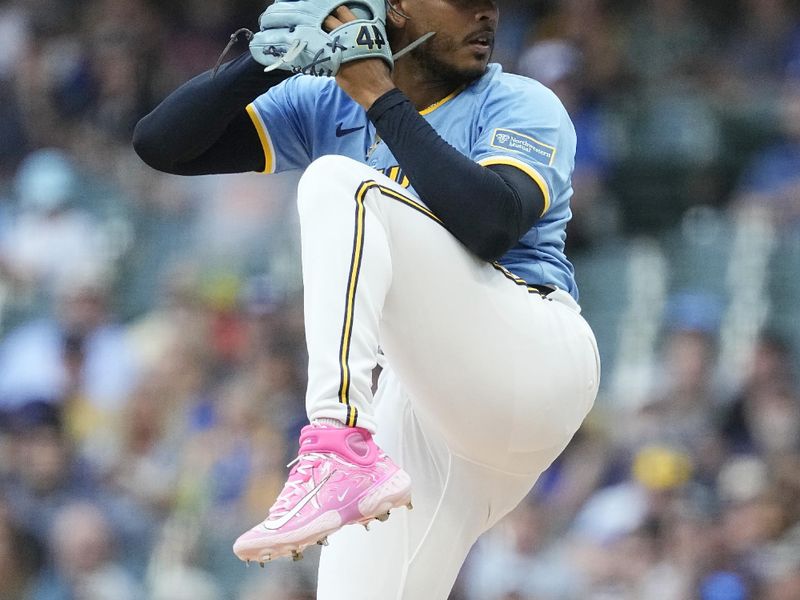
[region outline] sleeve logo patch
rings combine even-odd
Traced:
[[[556,148],[543,143],[531,137],[506,129],[495,129],[491,146],[501,149],[514,151],[525,155],[545,165],[552,166],[555,158]]]

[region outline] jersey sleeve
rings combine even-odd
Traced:
[[[249,104],[246,109],[258,133],[265,156],[265,168],[263,173],[276,173],[296,169],[303,169],[310,164],[310,135],[308,129],[309,121],[307,115],[313,114],[313,107],[305,106],[309,101],[313,101],[313,96],[301,93],[300,88],[303,84],[303,77],[293,77],[272,88]]]
[[[541,188],[544,198],[544,207],[541,216],[545,215],[556,200],[569,193],[574,165],[576,145],[575,130],[563,106],[556,96],[546,88],[533,81],[519,79],[519,85],[506,85],[492,93],[480,112],[477,130],[478,134],[469,157],[483,166],[500,165],[509,165],[524,171]]]

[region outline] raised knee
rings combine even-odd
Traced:
[[[332,181],[346,181],[350,178],[354,179],[358,177],[361,170],[368,167],[348,157],[337,155],[325,155],[314,160],[305,170],[300,179],[300,189],[310,187],[319,187],[328,188]]]
[[[314,160],[305,170],[299,181],[297,199],[301,216],[308,213],[303,209],[307,206],[317,205],[313,212],[318,215],[320,199],[324,199],[325,206],[332,208],[336,205],[335,199],[338,195],[352,201],[352,195],[358,188],[362,181],[375,175],[374,171],[369,167],[350,158],[338,155],[325,155]]]

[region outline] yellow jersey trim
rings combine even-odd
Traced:
[[[496,261],[489,264],[504,275],[509,280],[520,286],[526,287],[529,293],[535,293],[540,295],[540,297],[545,298],[550,293],[556,289],[549,286],[531,285],[521,278],[511,272],[505,267],[501,265]]]
[[[266,127],[253,103],[247,105],[246,109],[256,130],[264,152],[265,162],[265,167],[262,173],[268,174],[274,173],[275,167],[275,162],[274,158],[275,154],[271,139]]]
[[[418,113],[423,116],[427,115],[431,113],[459,95],[465,88],[465,86],[460,86],[448,95],[427,107]]]
[[[515,167],[521,170],[534,180],[541,190],[544,197],[544,206],[542,211],[540,217],[547,213],[551,204],[551,198],[548,186],[544,178],[531,166],[517,159],[509,157],[490,157],[479,162],[480,165],[486,167],[494,165],[506,165]]]

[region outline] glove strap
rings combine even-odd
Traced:
[[[396,60],[404,56],[418,47],[437,33],[435,32],[430,32],[425,34],[404,48],[393,55],[393,60]]]
[[[253,38],[254,34],[252,31],[247,28],[241,28],[231,35],[228,43],[217,60],[212,73],[212,79],[215,77],[221,65],[224,58],[233,46],[238,40],[240,34],[244,33],[246,39],[249,41]]]

